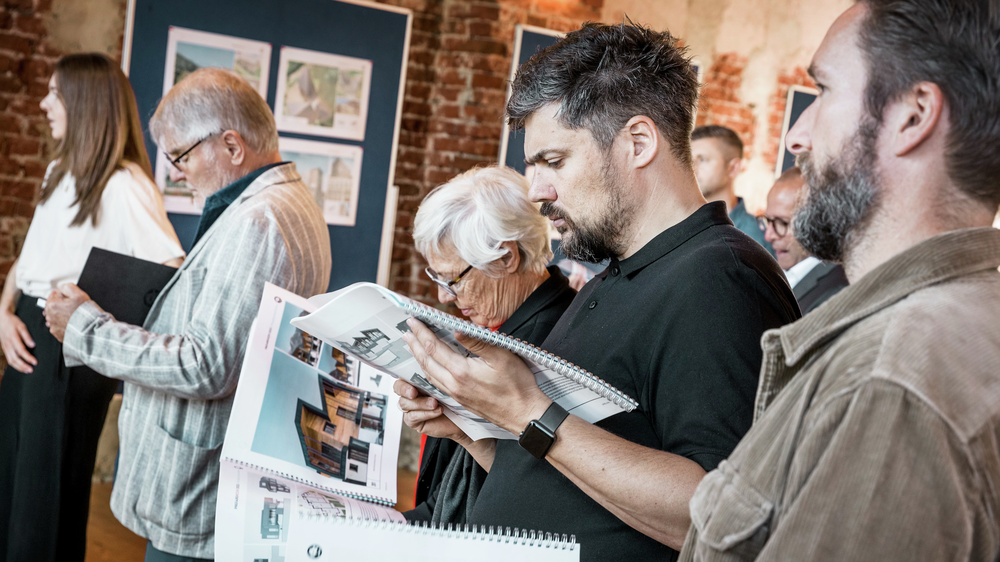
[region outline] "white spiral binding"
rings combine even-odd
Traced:
[[[628,413],[639,407],[636,401],[602,379],[587,371],[533,345],[499,332],[495,332],[465,320],[460,319],[418,302],[401,298],[400,303],[406,310],[421,320],[427,320],[439,326],[443,326],[470,336],[495,346],[508,350],[571,379],[613,402]]]
[[[304,479],[291,474],[280,472],[269,467],[257,465],[228,457],[223,460],[229,461],[260,471],[271,473],[302,484],[320,489],[343,496],[367,502],[394,508],[395,503],[380,497],[350,492],[319,484],[315,482]]]
[[[426,522],[400,522],[381,520],[370,518],[345,518],[314,513],[304,515],[308,521],[330,524],[339,524],[347,526],[393,532],[453,539],[475,540],[511,544],[518,544],[531,547],[567,550],[574,551],[578,545],[575,535],[562,535],[539,531],[506,527],[502,529],[491,526],[481,526],[464,524],[461,528],[450,523],[446,526]]]

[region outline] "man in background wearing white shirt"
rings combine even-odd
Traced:
[[[766,240],[773,246],[779,266],[783,269],[803,315],[814,309],[849,284],[842,266],[834,263],[822,261],[810,255],[795,238],[792,224],[799,193],[805,182],[797,166],[784,171],[768,193],[766,213],[757,220]]]

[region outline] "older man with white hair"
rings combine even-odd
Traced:
[[[45,313],[54,335],[63,342],[67,365],[86,365],[105,375],[127,382],[120,419],[120,458],[111,504],[116,517],[130,530],[148,539],[146,561],[206,559],[214,558],[214,522],[220,454],[250,328],[266,281],[307,297],[327,289],[331,267],[329,234],[321,213],[292,163],[281,163],[274,117],[264,100],[238,75],[219,69],[202,69],[185,78],[164,97],[150,123],[151,134],[174,166],[172,178],[185,180],[205,201],[204,212],[189,257],[158,296],[142,328],[116,321],[75,285],[63,286],[63,295],[50,298]]]

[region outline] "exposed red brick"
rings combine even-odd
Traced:
[[[415,11],[397,162],[395,184],[400,187],[390,279],[390,288],[437,306],[436,291],[422,273],[425,264],[412,247],[412,221],[423,197],[433,188],[472,167],[495,162],[503,129],[503,115],[515,24],[522,23],[566,31],[578,28],[583,21],[599,19],[604,0],[379,0],[386,3],[410,8]]]

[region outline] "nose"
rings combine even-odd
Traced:
[[[437,290],[438,292],[438,299],[442,304],[446,304],[455,301],[457,298],[448,292],[442,287],[438,286]]]
[[[176,183],[187,180],[185,174],[175,166],[170,165],[169,170],[169,176],[171,180]]]
[[[536,169],[532,176],[528,194],[531,201],[536,203],[541,202],[551,202],[557,200],[558,196],[551,182],[546,180],[544,176],[548,175],[535,167]]]
[[[812,151],[811,140],[811,131],[813,127],[815,119],[817,105],[817,101],[814,100],[800,116],[794,125],[786,135],[785,143],[788,150],[796,156],[803,153]]]
[[[772,244],[779,238],[775,233],[773,225],[769,223],[766,228],[764,232],[764,237],[767,242]]]

